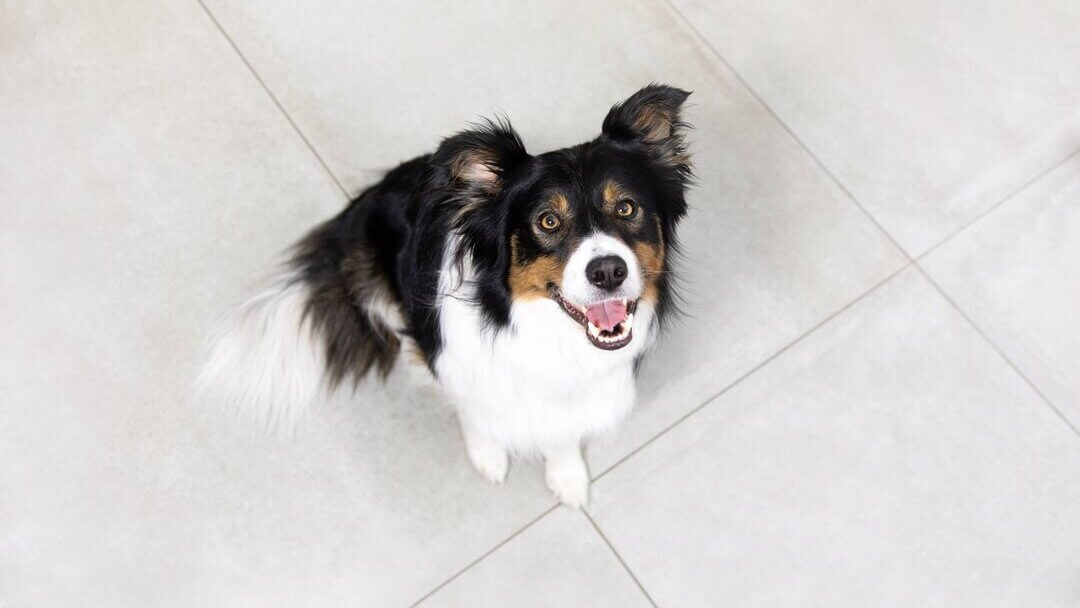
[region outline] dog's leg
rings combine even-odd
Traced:
[[[575,443],[544,451],[546,478],[547,484],[563,504],[576,509],[586,506],[588,501],[589,477],[579,443]]]
[[[496,484],[502,483],[506,478],[509,465],[509,457],[507,451],[499,444],[477,430],[462,417],[461,427],[469,459],[480,474],[489,481]]]

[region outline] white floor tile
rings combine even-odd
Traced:
[[[559,507],[419,605],[424,608],[446,607],[495,608],[510,606],[517,608],[543,607],[582,608],[627,608],[636,607],[647,608],[651,605],[583,514]]]
[[[912,255],[917,255],[1080,145],[1080,35],[1080,4],[1072,0],[1049,0],[1034,4],[1014,1],[891,2],[887,0],[806,3],[789,0],[674,0],[675,4],[838,178]]]
[[[1039,389],[1069,418],[1074,426],[1080,427],[1080,254],[1080,157],[1075,157],[920,261],[924,268]]]
[[[605,477],[597,485],[592,515],[658,606],[1075,606],[1080,532],[1080,441],[915,269],[909,269]]]
[[[381,167],[431,148],[437,137],[455,131],[476,114],[499,108],[506,112],[535,152],[595,137],[607,108],[650,80],[666,81],[695,91],[689,109],[698,185],[692,196],[693,210],[681,234],[686,254],[682,266],[687,316],[673,327],[643,372],[639,410],[618,437],[591,449],[592,471],[602,470],[898,268],[905,261],[732,76],[710,59],[664,5],[644,2],[570,2],[484,3],[481,8],[406,2],[379,11],[361,3],[334,3],[300,11],[288,2],[253,5],[216,0],[209,3],[225,27],[338,174],[353,188],[375,178],[366,168]],[[452,54],[429,53],[430,48],[456,49]]]
[[[610,106],[653,79],[695,90],[710,68],[701,51],[688,37],[680,35],[674,18],[649,1],[583,3],[534,0],[510,4],[493,0],[448,4],[409,0],[391,3],[322,0],[301,4],[285,1],[250,3],[237,0],[209,0],[208,6],[337,174],[352,190],[359,190],[395,164],[431,150],[439,140],[460,130],[479,117],[505,113],[521,133],[529,150],[535,152],[571,145],[598,134],[602,119]],[[695,102],[718,108],[720,101],[701,96]]]

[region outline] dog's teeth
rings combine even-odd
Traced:
[[[591,335],[596,338],[600,338],[600,329],[592,323],[590,321],[588,324],[588,330]]]
[[[621,302],[624,307],[626,306],[628,301],[627,300],[626,298],[625,298],[621,300]]]
[[[634,315],[632,313],[627,315],[626,319],[623,321],[624,329],[628,331],[628,330],[632,328],[633,323],[634,319]]]

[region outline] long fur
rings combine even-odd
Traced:
[[[357,382],[375,368],[385,377],[398,360],[420,359],[457,407],[470,457],[484,475],[497,482],[506,474],[506,453],[540,453],[548,459],[548,483],[567,504],[583,504],[588,480],[577,446],[589,437],[610,431],[633,406],[635,368],[658,333],[672,301],[676,227],[688,209],[683,195],[692,178],[679,109],[689,93],[661,85],[650,85],[611,109],[596,140],[533,157],[506,120],[482,123],[444,140],[435,152],[404,163],[355,198],[340,214],[312,230],[296,247],[282,274],[219,321],[209,338],[199,384],[202,395],[223,402],[271,427],[290,429],[321,396],[346,381]],[[606,256],[625,265],[618,281],[590,279],[589,262]],[[596,306],[623,316],[601,335],[588,316]],[[542,228],[537,219],[555,214],[555,228]]]
[[[323,350],[319,347],[312,316],[305,314],[311,295],[311,289],[294,271],[273,279],[255,295],[218,320],[206,343],[204,364],[198,379],[200,396],[235,408],[238,413],[255,419],[267,428],[287,430],[292,428],[326,387],[326,361]]]
[[[455,402],[460,416],[478,430],[519,455],[535,455],[567,445],[576,445],[581,439],[609,434],[630,411],[634,398],[633,363],[650,346],[655,334],[638,335],[629,347],[612,352],[600,351],[583,339],[581,328],[565,323],[564,313],[550,301],[534,300],[512,304],[510,325],[506,331],[497,331],[488,326],[473,301],[476,284],[469,275],[471,264],[464,265],[466,276],[462,278],[449,262],[444,271],[440,306],[445,346],[434,371]],[[642,305],[637,312],[642,327],[648,327],[653,313],[651,305]],[[448,243],[448,263],[460,241],[456,237]]]

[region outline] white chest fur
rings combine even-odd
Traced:
[[[434,363],[439,381],[454,400],[463,422],[504,448],[519,453],[536,453],[610,431],[630,410],[635,396],[633,361],[646,349],[653,335],[653,306],[640,301],[635,317],[634,338],[629,345],[612,352],[592,346],[583,328],[567,316],[554,301],[542,298],[513,304],[510,326],[498,331],[486,327],[468,292],[468,282],[448,280],[440,303],[443,349]]]

